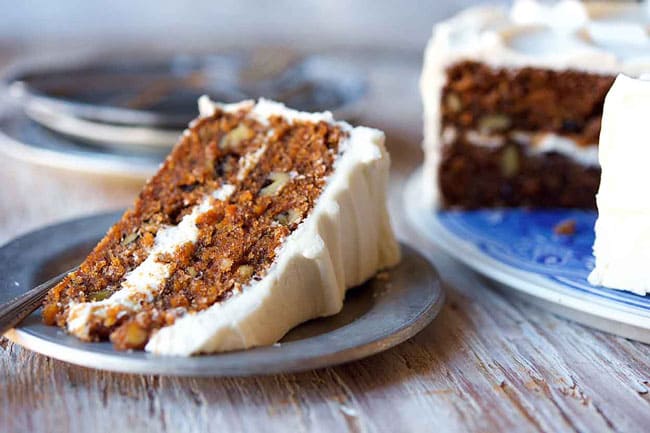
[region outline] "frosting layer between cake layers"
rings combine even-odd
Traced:
[[[92,315],[105,317],[110,307],[121,306],[133,311],[140,311],[141,301],[151,302],[155,295],[159,293],[170,274],[171,268],[170,264],[159,260],[166,254],[171,254],[178,248],[187,243],[196,243],[198,236],[197,219],[204,213],[211,209],[211,199],[226,200],[234,190],[233,185],[224,185],[192,209],[191,213],[185,216],[178,225],[162,228],[155,237],[154,245],[147,258],[127,275],[119,290],[107,299],[99,301],[90,302],[72,303],[68,315],[67,328],[69,332],[84,340],[89,338],[89,323]]]
[[[647,118],[650,111],[650,81],[619,75],[606,98],[600,139],[599,156],[602,169],[600,188],[596,197],[599,215],[595,227],[595,241],[594,245],[595,267],[589,277],[590,283],[634,292],[645,296],[650,290],[650,276],[648,272],[650,260],[650,199],[646,190],[650,184],[650,171],[647,166],[650,161],[650,123]]]
[[[339,144],[340,154],[323,191],[311,213],[279,248],[275,261],[261,280],[252,282],[230,297],[202,311],[187,314],[154,334],[145,347],[146,351],[169,355],[186,355],[247,348],[274,343],[293,327],[309,319],[335,314],[342,308],[346,289],[362,283],[371,277],[380,269],[395,265],[399,260],[399,248],[393,233],[386,207],[386,196],[389,168],[389,157],[384,147],[384,136],[381,131],[363,127],[354,128],[343,122],[337,122],[348,134],[348,139]],[[253,107],[249,114],[260,122],[275,114],[290,120],[335,122],[330,113],[303,113],[288,109],[280,104],[262,100]],[[210,115],[216,104],[202,97],[200,107],[203,116]],[[226,111],[240,109],[242,104],[218,105]]]
[[[441,99],[449,67],[460,62],[474,61],[495,69],[516,70],[522,68],[535,68],[554,71],[575,71],[612,77],[621,72],[634,76],[650,70],[650,17],[647,6],[637,4],[585,3],[572,0],[565,0],[551,6],[532,0],[518,0],[510,10],[499,6],[484,6],[471,8],[435,26],[425,53],[424,66],[420,83],[424,107],[424,148],[425,152],[424,177],[427,200],[433,205],[438,204],[440,191],[436,188],[443,147]],[[531,147],[531,154],[557,153],[580,165],[588,167],[597,165],[593,157],[596,143],[581,143],[566,135],[550,134],[545,147]],[[479,131],[458,131],[458,134],[476,135]],[[486,137],[486,143],[495,143],[494,137]],[[535,133],[537,130],[529,130],[522,133]]]

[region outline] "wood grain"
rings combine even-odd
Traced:
[[[499,287],[467,269],[418,237],[405,223],[400,195],[405,178],[420,162],[420,109],[416,84],[419,65],[417,59],[409,64],[388,64],[368,72],[374,87],[383,91],[371,94],[367,107],[383,107],[368,111],[364,122],[387,129],[393,161],[390,207],[400,236],[432,258],[444,278],[449,300],[438,318],[415,338],[385,353],[339,367],[297,374],[225,379],[188,379],[114,374],[77,367],[35,354],[0,338],[0,432],[132,431],[157,432],[245,431],[386,432],[416,431],[485,432],[513,431],[530,432],[646,432],[650,425],[649,387],[650,377],[650,347],[583,327],[503,294]],[[35,167],[0,156],[0,242],[44,224],[74,216],[127,205],[140,188],[138,184]]]

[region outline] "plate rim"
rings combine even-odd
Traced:
[[[40,336],[20,328],[12,329],[3,335],[11,341],[37,353],[80,366],[121,373],[172,376],[203,377],[230,377],[290,373],[329,367],[357,360],[389,349],[409,339],[421,331],[438,315],[444,304],[445,294],[439,274],[432,263],[414,247],[401,243],[403,254],[415,262],[426,265],[420,280],[431,285],[424,298],[430,302],[415,309],[407,308],[410,315],[397,327],[390,329],[381,329],[368,340],[356,346],[340,348],[329,352],[325,349],[317,353],[295,350],[314,344],[313,339],[326,333],[276,345],[260,347],[242,351],[192,357],[164,357],[136,351],[137,357],[127,358],[123,352],[92,351],[58,342],[45,335]],[[17,245],[23,245],[30,237],[43,236],[67,225],[71,227],[91,220],[119,216],[121,211],[100,213],[68,220],[29,232],[0,246],[0,250],[7,250]],[[226,356],[233,360],[215,364],[219,371],[210,368],[210,361],[219,356]],[[254,362],[252,368],[236,360],[243,354],[247,356],[251,354]],[[294,343],[292,355],[288,360],[281,360],[282,347],[290,349]],[[331,332],[352,326],[356,321],[352,321]],[[76,239],[71,242],[71,247],[80,240]],[[372,312],[372,308],[359,317]],[[36,268],[30,272],[37,273]],[[294,345],[302,342],[301,346]]]
[[[521,270],[500,261],[484,253],[472,243],[456,236],[441,224],[435,212],[416,197],[421,197],[424,186],[423,168],[421,167],[410,175],[406,182],[404,201],[407,218],[410,224],[421,232],[428,241],[438,246],[449,255],[475,271],[508,288],[533,298],[541,304],[553,310],[552,305],[557,305],[555,312],[568,318],[615,334],[650,343],[650,313],[636,308],[597,298],[592,295],[578,292],[576,289],[531,271]],[[575,317],[571,315],[570,310],[579,313]]]
[[[66,53],[62,56],[37,55],[19,58],[0,71],[0,93],[6,94],[12,102],[24,109],[45,109],[100,123],[112,123],[133,127],[144,127],[154,130],[166,125],[161,118],[170,117],[145,109],[136,109],[71,100],[50,95],[34,88],[24,79],[31,74],[42,73],[47,70],[54,70],[58,72],[91,68],[113,68],[126,65],[135,65],[172,64],[179,61],[188,61],[199,62],[215,58],[228,59],[234,64],[241,63],[242,59],[249,57],[255,51],[254,47],[233,47],[223,46],[215,51],[209,52],[184,53],[176,51],[142,52],[122,52],[108,49],[101,53],[90,50]],[[358,65],[354,65],[354,78],[359,94],[353,99],[328,109],[338,118],[343,119],[358,114],[363,103],[369,96],[369,82]],[[314,59],[323,59],[334,62],[340,59],[343,52],[325,48],[317,51],[292,50],[298,60],[296,64],[303,64]],[[252,98],[241,89],[234,89],[240,100]],[[186,124],[179,124],[175,126],[182,129]]]
[[[46,128],[56,132],[66,137],[71,137],[78,140],[102,145],[106,147],[124,150],[170,150],[180,139],[183,133],[182,129],[159,129],[142,126],[125,126],[99,122],[69,115],[65,111],[57,112],[46,106],[35,104],[31,106],[25,106],[23,111],[28,118]]]
[[[0,126],[0,153],[4,154],[17,160],[41,166],[72,171],[85,174],[96,174],[140,180],[146,179],[154,174],[159,164],[154,162],[150,163],[129,161],[127,156],[120,157],[104,158],[102,153],[89,153],[85,155],[75,154],[44,148],[15,139],[7,133]],[[26,114],[16,111],[7,111],[0,113],[0,117],[21,117],[25,120],[30,119]]]
[[[52,96],[41,92],[29,85],[24,78],[35,73],[42,73],[46,70],[53,70],[58,72],[88,68],[121,66],[127,63],[132,64],[138,62],[143,65],[148,65],[160,63],[167,63],[174,58],[186,56],[180,53],[162,51],[158,52],[118,51],[107,49],[100,51],[84,49],[80,49],[55,56],[44,54],[28,56],[17,59],[0,71],[0,90],[6,94],[12,101],[23,108],[34,106],[44,106],[56,111],[64,112],[69,115],[94,120],[98,122],[122,123],[133,126],[138,125],[145,125],[153,128],[159,120],[160,115],[149,110],[144,110],[115,107],[65,99]],[[226,57],[236,60],[240,55],[242,50],[226,48],[212,53],[196,53],[190,54],[185,57],[202,57],[213,56]],[[103,114],[104,118],[98,117],[97,113]]]

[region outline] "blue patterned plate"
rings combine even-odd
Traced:
[[[405,197],[407,213],[410,221],[424,236],[454,257],[475,270],[518,292],[531,295],[529,299],[573,320],[626,337],[650,343],[650,296],[640,296],[632,293],[593,286],[586,280],[593,266],[592,246],[594,239],[593,227],[597,216],[595,211],[505,209],[470,211],[433,211],[422,204],[422,176],[419,170],[408,181]],[[555,234],[554,227],[565,221],[575,222],[575,233],[570,235]]]

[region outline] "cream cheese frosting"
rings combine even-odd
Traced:
[[[650,259],[650,200],[647,195],[647,187],[650,183],[650,171],[647,166],[650,161],[650,123],[647,118],[650,111],[650,79],[635,79],[620,74],[606,97],[604,108],[599,147],[599,158],[602,170],[600,187],[597,195],[598,217],[595,227],[595,241],[594,245],[595,267],[589,277],[590,284],[631,291],[643,295],[650,293],[650,281],[648,270]]]
[[[598,150],[596,144],[580,145],[570,138],[550,132],[535,132],[513,131],[508,136],[515,141],[525,145],[525,150],[532,155],[554,152],[568,156],[577,162],[585,166],[598,166]],[[506,139],[505,135],[490,135],[477,130],[469,130],[465,132],[465,139],[473,145],[481,147],[492,148],[497,148],[501,146],[505,143]],[[458,132],[453,126],[446,126],[442,133],[441,140],[442,144],[450,144],[458,136]]]
[[[515,2],[510,10],[503,6],[482,6],[470,8],[447,20],[436,25],[426,50],[420,84],[424,108],[424,149],[425,153],[424,176],[426,199],[432,206],[438,202],[437,173],[442,145],[440,138],[440,95],[446,79],[445,71],[448,66],[461,60],[472,60],[502,68],[518,68],[528,66],[558,70],[570,69],[612,75],[620,73],[636,76],[650,70],[650,14],[647,7],[639,4],[595,2],[586,3],[573,0],[564,0],[551,5],[532,0],[520,0]],[[578,155],[577,162],[593,161],[593,156],[579,151],[579,144],[563,141],[547,148],[572,158]]]
[[[514,131],[510,136],[517,142],[527,145],[526,150],[531,154],[542,154],[552,152],[562,154],[569,157],[576,162],[588,167],[594,166],[598,166],[598,148],[596,143],[585,145],[578,144],[571,138],[553,133],[545,132],[538,132],[534,133]]]
[[[335,122],[349,133],[348,139],[338,145],[341,152],[323,191],[310,214],[279,248],[275,261],[263,279],[251,283],[226,300],[197,313],[189,313],[155,333],[145,347],[146,351],[167,355],[184,355],[241,349],[274,343],[293,327],[309,319],[335,314],[341,310],[346,290],[367,280],[379,270],[396,264],[400,258],[399,248],[393,233],[386,206],[386,197],[389,169],[389,157],[384,147],[384,134],[378,130],[362,127],[353,128],[345,122]],[[270,101],[261,100],[256,104],[250,101],[238,104],[218,105],[225,110],[237,110],[243,107],[252,107],[249,115],[259,120],[264,120],[277,115],[289,120],[324,121],[334,123],[331,113],[303,113],[288,109],[281,104]],[[216,104],[201,97],[200,108],[202,116],[212,113]]]

